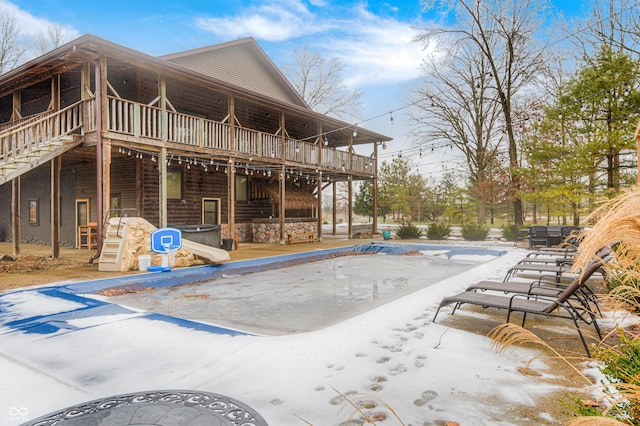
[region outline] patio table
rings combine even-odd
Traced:
[[[229,397],[208,392],[181,390],[162,390],[118,395],[84,403],[55,412],[23,424],[22,426],[78,426],[82,425],[109,426],[141,425],[184,426],[210,425],[215,426],[267,426],[267,422],[248,405]]]

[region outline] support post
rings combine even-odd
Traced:
[[[235,235],[235,169],[235,164],[234,160],[230,157],[228,165],[228,228],[229,226],[228,232],[229,234],[227,238],[234,239]]]
[[[16,257],[20,254],[20,241],[21,237],[20,232],[20,177],[12,179],[12,198],[11,202],[12,218],[12,230],[13,252],[13,256]]]
[[[332,216],[332,220],[333,224],[332,227],[333,231],[333,235],[337,235],[336,221],[337,223],[337,188],[336,181],[332,181],[333,197]]]
[[[159,191],[160,217],[161,221],[158,223],[162,223],[162,217],[166,218],[167,208],[167,150],[166,146],[163,146],[160,151],[158,162],[159,178]],[[166,227],[166,225],[161,225],[162,228]]]
[[[104,152],[102,131],[107,122],[106,118],[106,114],[108,110],[107,106],[106,87],[107,64],[106,58],[101,57],[95,66],[96,112],[96,163],[97,193],[96,197],[97,211],[97,221],[96,238],[98,251],[96,257],[101,253],[103,229],[103,222],[105,207],[104,199],[109,196],[109,188],[104,188],[110,181],[104,182],[105,175],[110,175],[109,166],[105,167],[103,158]]]
[[[373,210],[372,215],[373,219],[372,230],[372,234],[377,234],[378,230],[378,177],[377,173],[378,167],[378,143],[374,142],[373,160],[371,165],[372,177],[373,183],[372,181],[373,203],[372,208]]]
[[[51,233],[52,255],[53,258],[60,258],[60,184],[61,162],[60,155],[51,159]]]
[[[280,111],[281,151],[281,167],[279,191],[279,212],[280,244],[285,244],[285,226],[286,204],[286,188],[285,165],[286,159],[285,118],[284,113]]]
[[[235,171],[235,162],[230,156],[228,167],[228,194],[227,198],[228,202],[227,218],[228,228],[228,238],[235,241]],[[235,97],[229,96],[228,104],[230,131],[230,148],[232,155],[237,150],[236,135],[235,102]]]
[[[322,243],[322,238],[323,232],[322,228],[323,222],[322,200],[323,190],[322,186],[323,182],[322,181],[323,177],[322,170],[319,169],[316,177],[317,181],[316,180],[317,186],[317,204],[318,218],[317,227],[318,241]]]
[[[353,211],[352,201],[353,183],[353,179],[351,174],[349,174],[348,179],[348,190],[347,211],[348,225],[347,238],[351,240],[353,233],[352,225],[353,219],[352,209]]]
[[[285,192],[286,184],[285,170],[285,166],[283,163],[281,166],[279,181],[279,207],[278,211],[280,232],[280,244],[283,245],[285,244],[285,204],[286,196]]]
[[[318,211],[317,231],[318,241],[322,243],[323,231],[322,227],[323,225],[323,211],[322,207],[323,199],[322,201],[323,191],[323,175],[322,171],[323,157],[323,144],[321,136],[316,139],[316,141],[318,148],[318,164],[316,180],[317,186],[317,213]],[[323,130],[322,123],[318,123],[318,135],[323,135]]]
[[[161,113],[161,137],[163,144],[164,157],[166,158],[166,142],[168,138],[168,117],[167,108],[166,85],[166,77],[158,75],[158,77]],[[164,171],[161,178],[161,191],[159,219],[159,226],[166,229],[168,222],[167,191],[166,184],[166,161],[164,163]]]

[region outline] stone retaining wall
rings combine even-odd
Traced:
[[[254,222],[252,224],[253,242],[258,243],[280,243],[280,227],[278,222]],[[285,222],[285,239],[287,234],[312,234],[317,237],[317,222],[313,221],[307,221],[303,222]]]

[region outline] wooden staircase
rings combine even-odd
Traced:
[[[15,157],[10,160],[0,161],[0,185],[10,181],[49,161],[54,158],[75,147],[82,142],[81,138],[74,139],[71,135],[66,136],[62,136],[54,140],[44,142],[38,146],[38,148]]]
[[[5,183],[47,162],[82,143],[84,138],[78,133],[82,126],[82,104],[78,103],[59,111],[45,114],[22,122],[10,127],[3,128],[0,132],[0,186]]]

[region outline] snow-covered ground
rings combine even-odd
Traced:
[[[543,375],[547,368],[540,359],[528,364],[540,351],[520,348],[499,356],[492,350],[488,337],[431,322],[439,300],[481,279],[501,279],[509,267],[526,255],[525,250],[503,245],[504,254],[454,275],[448,275],[434,284],[322,329],[291,335],[267,336],[233,336],[200,331],[150,317],[143,311],[106,309],[103,313],[68,318],[48,333],[18,331],[6,324],[25,318],[74,310],[77,302],[29,290],[2,295],[0,302],[0,424],[14,425],[69,406],[112,395],[156,389],[188,389],[218,393],[243,401],[261,414],[270,425],[312,424],[318,426],[345,424],[353,410],[338,393],[368,400],[366,413],[386,415],[387,420],[376,424],[399,424],[388,407],[407,425],[439,424],[444,421],[455,421],[463,425],[517,425],[525,423],[513,408],[521,405],[535,406],[537,399],[555,389],[554,382]],[[555,424],[558,420],[540,410],[536,418],[526,420],[531,424]],[[517,370],[526,365],[544,373],[540,378],[523,375]],[[371,272],[377,276],[376,257],[371,256]],[[446,308],[440,313],[439,322],[451,311]],[[455,315],[475,315],[462,309]]]

